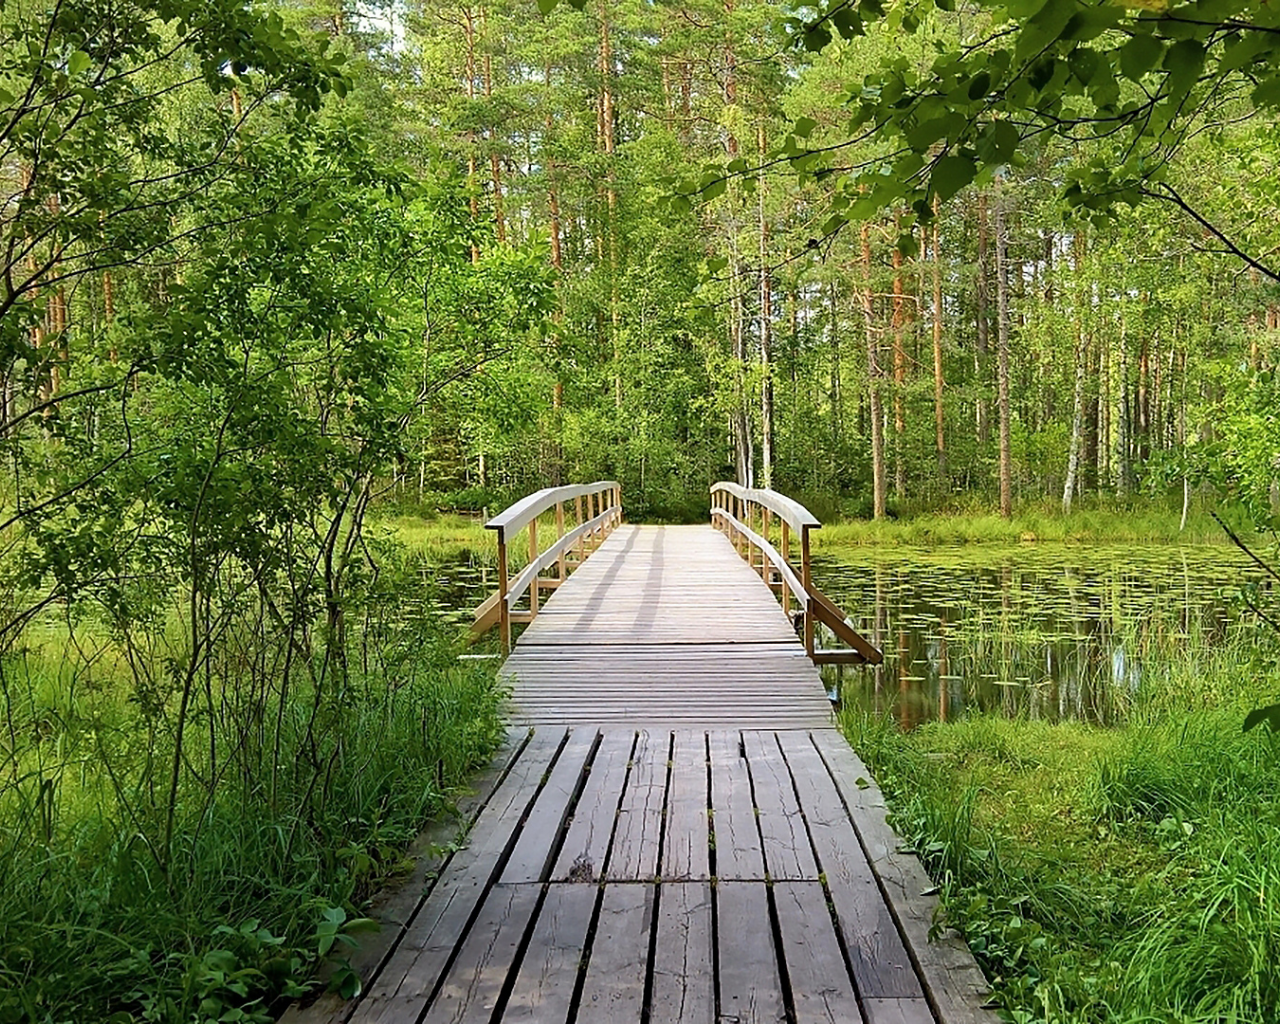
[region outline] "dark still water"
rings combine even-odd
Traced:
[[[1114,549],[1024,545],[1019,547],[882,551],[845,549],[814,558],[814,580],[886,655],[881,667],[823,669],[830,691],[873,710],[893,713],[904,729],[932,719],[952,719],[970,710],[1052,720],[1075,719],[1106,723],[1115,719],[1161,660],[1226,644],[1237,620],[1242,586],[1258,579],[1258,572],[1234,549],[1157,547]]]

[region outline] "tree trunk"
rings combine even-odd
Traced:
[[[761,439],[762,443],[761,476],[763,488],[772,488],[773,454],[773,390],[771,341],[772,300],[768,251],[768,224],[766,219],[764,179],[758,184],[759,240],[760,329],[761,395]],[[766,138],[764,124],[758,126],[758,146],[762,162],[766,153]]]
[[[836,283],[830,280],[827,285],[828,305],[828,314],[827,329],[830,352],[830,371],[828,397],[830,412],[830,430],[833,443],[838,444],[842,431],[840,382],[841,378],[839,320]]]
[[[976,342],[974,358],[974,368],[978,383],[978,395],[976,405],[976,438],[980,448],[989,442],[989,422],[987,361],[989,349],[989,307],[988,292],[989,252],[987,195],[980,191],[977,201],[978,236],[977,241],[977,275],[975,295],[976,317]]]
[[[880,520],[885,516],[886,504],[886,481],[884,447],[883,414],[881,391],[881,373],[878,363],[877,341],[874,318],[873,286],[871,260],[870,227],[864,220],[861,229],[861,242],[864,280],[863,301],[867,350],[868,380],[872,446],[873,490],[873,517]]]
[[[503,191],[500,159],[497,152],[493,128],[486,128],[486,135],[490,151],[489,157],[492,183],[495,226],[497,240],[501,245],[506,243],[506,232],[503,205]],[[492,67],[492,55],[488,47],[487,9],[481,6],[481,27],[486,46],[483,62],[483,91],[487,99],[492,97],[493,82]]]
[[[464,31],[466,55],[465,60],[465,92],[469,101],[474,101],[476,94],[475,30],[473,13],[471,7],[465,7],[463,12],[464,16]],[[476,157],[475,134],[473,130],[467,132],[468,148],[468,170],[467,185],[470,196],[469,204],[472,222],[477,222],[479,218],[479,210],[476,180],[477,163]],[[472,263],[478,263],[480,254],[477,243],[473,241],[471,247]]]
[[[905,495],[905,460],[904,455],[905,411],[904,394],[906,375],[906,356],[904,344],[905,316],[904,309],[903,256],[896,242],[891,259],[894,272],[893,287],[893,355],[894,389],[893,402],[894,424],[895,494],[900,501]],[[895,217],[895,233],[901,220]]]
[[[934,209],[935,218],[932,237],[933,275],[933,350],[934,372],[934,405],[937,461],[939,481],[945,494],[949,489],[946,457],[944,403],[944,375],[942,345],[943,323],[943,312],[940,237],[940,226],[938,222],[939,202],[935,194]]]
[[[999,470],[1000,514],[1007,519],[1012,517],[1011,416],[1010,409],[1009,376],[1010,320],[1008,266],[1008,227],[1004,194],[997,194],[995,215],[997,303],[997,390],[999,429]]]

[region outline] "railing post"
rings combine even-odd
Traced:
[[[801,578],[802,586],[805,591],[807,599],[804,618],[804,643],[807,654],[812,658],[814,651],[814,633],[813,610],[814,602],[812,596],[810,576],[810,551],[809,528],[806,524],[801,530],[801,545],[802,551]]]
[[[511,632],[510,609],[508,605],[508,566],[505,528],[498,527],[498,532],[499,621],[501,648],[504,657],[511,652]]]
[[[781,519],[781,527],[780,552],[784,562],[789,564],[789,549],[790,533],[789,524],[786,519]],[[782,578],[782,605],[785,613],[789,616],[790,591],[785,574]]]
[[[762,514],[762,528],[760,531],[762,537],[767,541],[771,541],[770,532],[772,515],[771,510],[765,507]],[[769,574],[767,558],[763,549],[761,551],[761,575],[767,585],[771,585]]]
[[[563,539],[565,532],[565,521],[563,503],[557,501],[555,511],[557,534],[557,540]],[[559,582],[563,583],[567,575],[566,555],[565,551],[561,550],[557,562]]]
[[[576,519],[575,526],[581,526],[584,522],[582,496],[578,495],[575,499],[575,513]],[[580,534],[577,542],[577,564],[581,564],[585,556],[585,541],[583,536]]]
[[[536,516],[528,522],[529,550],[529,558],[532,563],[538,556],[537,531],[537,520]],[[530,583],[530,619],[535,618],[538,612],[539,598],[539,578],[536,573]]]

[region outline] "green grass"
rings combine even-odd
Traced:
[[[455,630],[426,619],[390,616],[351,632],[348,676],[319,690],[300,669],[290,689],[278,688],[278,676],[235,667],[253,650],[272,657],[255,634],[229,632],[219,644],[218,717],[198,707],[190,717],[171,848],[163,849],[168,775],[172,757],[173,698],[151,692],[126,673],[109,636],[83,626],[77,640],[97,651],[84,659],[70,656],[66,635],[50,623],[31,637],[26,650],[0,661],[0,1023],[270,1021],[326,958],[347,948],[340,936],[358,932],[362,907],[379,887],[406,868],[405,850],[427,821],[446,812],[474,769],[487,763],[504,732],[500,695],[490,666],[455,659],[461,645]]]
[[[899,733],[890,721],[849,710],[840,722],[855,748],[868,760],[890,802],[895,826],[912,843],[941,887],[944,918],[965,934],[991,980],[1004,1018],[1020,1022],[1233,1022],[1277,1020],[1280,991],[1280,739],[1265,731],[1241,732],[1242,710],[1275,689],[1273,677],[1259,687],[1241,665],[1229,678],[1203,678],[1232,671],[1226,658],[1199,673],[1205,687],[1194,711],[1182,703],[1193,666],[1174,663],[1149,698],[1135,702],[1129,724],[1113,729],[981,717]]]
[[[813,537],[817,550],[844,546],[895,545],[926,546],[969,544],[1023,544],[1041,542],[1089,543],[1178,544],[1230,543],[1219,525],[1206,513],[1198,513],[1189,519],[1186,529],[1180,529],[1180,511],[1153,506],[1131,509],[1083,509],[1066,515],[1047,506],[1019,509],[1008,521],[994,513],[982,511],[930,512],[879,521],[864,519],[843,519],[826,524]]]

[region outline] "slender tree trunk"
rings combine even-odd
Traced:
[[[761,477],[764,488],[772,488],[773,464],[773,437],[774,401],[772,371],[772,298],[768,252],[768,223],[766,217],[764,180],[757,187],[759,221],[760,346],[761,378]],[[758,127],[758,147],[762,162],[766,153],[766,135],[762,122]]]
[[[1070,513],[1076,487],[1082,442],[1084,390],[1086,371],[1086,359],[1083,323],[1083,290],[1081,279],[1082,236],[1077,229],[1072,242],[1073,269],[1076,279],[1076,293],[1073,356],[1074,380],[1071,430],[1062,504],[1064,513]]]
[[[617,200],[615,173],[613,163],[616,150],[614,101],[613,87],[614,65],[608,4],[602,0],[599,8],[600,34],[599,68],[601,76],[600,126],[607,166],[606,179],[608,254],[610,297],[610,317],[613,354],[615,407],[621,410],[623,393],[621,351],[618,269]]]
[[[1131,463],[1133,415],[1130,401],[1129,378],[1129,356],[1125,333],[1125,322],[1122,313],[1119,328],[1119,346],[1120,354],[1119,377],[1116,390],[1118,403],[1119,425],[1117,444],[1117,496],[1122,497],[1128,494],[1132,475]]]
[[[905,408],[904,395],[906,376],[906,355],[904,343],[905,319],[904,305],[903,256],[895,242],[892,258],[893,274],[893,361],[894,383],[893,408],[894,422],[895,494],[900,501],[904,496],[906,483],[904,442],[905,426]],[[899,229],[900,218],[895,218],[895,233]]]
[[[863,299],[867,354],[869,397],[872,444],[873,492],[873,518],[884,519],[886,508],[886,482],[882,399],[881,394],[881,373],[878,363],[877,341],[874,317],[873,283],[871,260],[870,226],[864,221],[861,228],[861,242],[864,282]]]
[[[997,392],[999,427],[999,469],[1000,513],[1005,518],[1012,517],[1012,473],[1010,391],[1009,386],[1010,326],[1008,258],[1008,228],[1004,194],[997,194],[995,215],[997,304]]]
[[[473,10],[466,6],[463,10],[464,18],[465,62],[465,89],[468,100],[473,102],[476,97],[476,60],[475,45],[476,41]],[[470,198],[469,202],[471,218],[474,224],[479,221],[479,209],[476,178],[477,169],[475,132],[472,130],[467,132],[468,148],[468,170],[467,185]],[[478,244],[473,241],[471,247],[472,263],[478,263],[480,255]]]
[[[981,448],[989,442],[989,401],[987,389],[989,385],[987,366],[989,347],[989,301],[988,296],[989,250],[987,194],[980,191],[977,201],[977,276],[975,294],[976,318],[976,341],[974,359],[975,375],[978,381],[978,395],[976,405],[976,440]]]
[[[830,413],[830,430],[833,443],[838,444],[842,433],[841,360],[837,287],[835,281],[829,281],[827,285],[828,308],[827,331],[830,352],[830,372],[828,394]]]
[[[949,490],[945,438],[944,393],[944,375],[942,341],[943,333],[943,310],[939,213],[939,201],[935,194],[934,209],[935,217],[932,236],[933,276],[933,351],[934,373],[934,406],[937,460],[939,480],[944,493]]]
[[[489,157],[493,196],[495,227],[497,240],[501,245],[506,243],[506,229],[503,206],[503,190],[500,158],[497,151],[493,128],[486,128],[486,137],[490,151]],[[488,29],[486,7],[480,7],[481,29],[485,44],[485,51],[483,61],[483,91],[487,99],[492,98],[493,88],[492,57]]]

